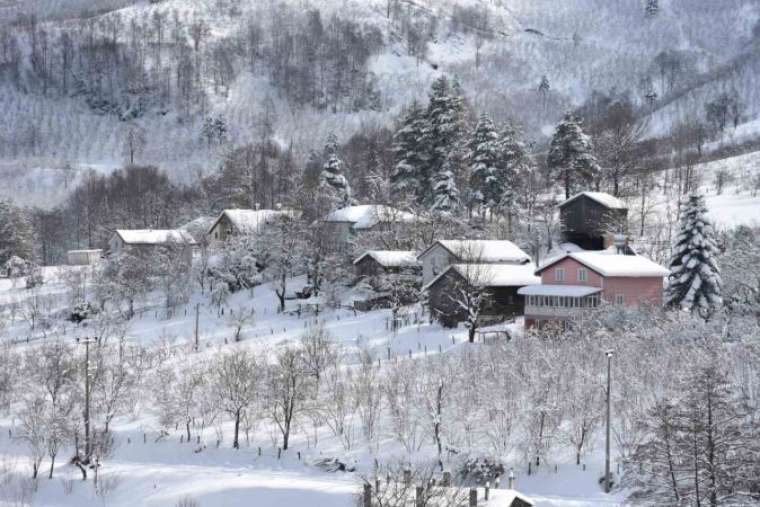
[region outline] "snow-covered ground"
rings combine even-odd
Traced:
[[[236,452],[226,440],[217,445],[218,435],[213,427],[200,432],[201,444],[180,443],[182,429],[160,438],[161,427],[152,415],[137,410],[128,416],[119,418],[113,426],[116,444],[114,453],[99,471],[100,492],[96,494],[91,480],[82,483],[78,470],[61,458],[56,466],[55,479],[40,478],[32,501],[33,506],[174,506],[185,495],[194,498],[203,506],[225,506],[254,505],[258,507],[300,506],[351,507],[360,483],[360,475],[371,471],[371,454],[361,445],[348,452],[324,427],[316,436],[309,430],[296,432],[290,449],[278,460],[275,433],[265,424]],[[278,313],[275,293],[267,283],[250,292],[238,293],[227,302],[225,314],[240,308],[255,308],[257,320],[244,328],[241,342],[234,344],[232,324],[207,304],[207,298],[196,293],[186,307],[177,308],[171,319],[151,304],[129,323],[126,333],[128,341],[145,344],[160,342],[175,347],[189,347],[194,328],[194,303],[203,301],[200,320],[201,352],[196,357],[211,357],[223,350],[250,349],[273,354],[279,347],[298,339],[305,329],[319,320],[348,355],[360,348],[385,362],[389,347],[392,355],[456,354],[463,347],[484,345],[466,345],[466,330],[448,330],[422,321],[394,332],[388,330],[389,310],[355,314],[349,310],[326,311],[317,316]],[[603,467],[600,454],[590,454],[585,471],[573,464],[573,455],[555,471],[552,465],[528,476],[526,470],[515,470],[518,490],[536,499],[538,506],[618,505],[623,497],[620,493],[611,496],[601,493],[597,480]],[[20,339],[17,348],[34,347],[37,338],[56,336],[66,340],[93,333],[96,329],[69,324],[44,331],[31,331],[20,310],[30,298],[48,297],[64,308],[68,289],[67,274],[84,268],[45,268],[46,285],[34,292],[5,280],[0,280],[0,301],[5,305],[15,302],[18,314],[13,322],[5,314],[6,334]],[[0,418],[0,473],[9,468],[28,477],[30,469],[25,445],[9,435],[15,421]],[[315,459],[337,456],[357,464],[357,473],[326,472],[314,465]],[[518,340],[520,322],[507,326]],[[399,452],[394,442],[387,443],[389,457]],[[500,506],[498,491],[487,505]],[[304,279],[293,279],[292,288],[304,283]],[[227,436],[231,431],[230,422],[223,425]],[[295,308],[296,301],[290,301],[289,309]]]

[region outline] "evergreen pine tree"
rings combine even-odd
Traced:
[[[552,140],[547,162],[550,170],[559,173],[564,185],[566,198],[570,197],[572,193],[581,188],[589,188],[598,178],[600,171],[599,165],[593,153],[593,145],[589,136],[584,133],[579,120],[573,114],[568,113],[557,127]]]
[[[29,218],[21,209],[7,202],[0,201],[0,266],[5,264],[11,257],[16,256],[21,258],[27,261],[31,261],[33,256],[33,236],[32,227]]]
[[[548,93],[551,89],[549,81],[546,75],[543,75],[538,89],[540,93],[544,95]]]
[[[464,102],[457,82],[452,85],[446,77],[442,76],[433,83],[427,112],[423,143],[426,154],[426,164],[421,181],[427,181],[433,186],[428,188],[432,191],[426,200],[436,209],[441,209],[438,205],[440,198],[439,189],[453,187],[447,183],[441,187],[442,182],[454,183],[461,167],[454,163],[450,156],[453,149],[458,146],[463,136],[465,126],[464,115]]]
[[[697,313],[704,318],[709,318],[722,303],[721,288],[722,283],[716,257],[718,250],[715,242],[713,228],[707,217],[707,209],[702,195],[691,195],[682,208],[680,230],[670,263],[669,283],[666,294],[666,305]]]
[[[351,205],[353,201],[351,194],[351,188],[343,173],[344,169],[344,164],[338,153],[338,147],[337,138],[334,134],[330,134],[325,149],[325,156],[326,160],[320,178],[320,189],[323,194],[327,196],[331,203],[332,209],[337,209]]]
[[[659,12],[659,0],[647,0],[645,8],[645,12],[648,17],[652,17],[656,16]]]
[[[433,202],[430,210],[439,212],[450,213],[455,212],[459,207],[459,191],[456,184],[456,179],[454,173],[449,168],[449,163],[447,162],[442,170],[436,173],[433,183]]]
[[[409,109],[399,129],[394,136],[392,149],[394,157],[394,165],[391,177],[391,191],[394,198],[400,200],[408,196],[414,196],[417,202],[421,203],[425,196],[425,190],[431,186],[425,178],[425,167],[426,163],[422,139],[426,124],[424,111],[415,100]]]
[[[499,135],[489,117],[484,113],[480,118],[468,145],[467,157],[470,171],[470,205],[476,207],[484,207],[493,209],[499,205],[504,189],[505,181],[500,166],[503,161],[499,151],[500,150]]]
[[[496,177],[501,181],[501,194],[499,202],[499,207],[502,213],[511,219],[517,211],[519,196],[524,194],[523,190],[527,190],[526,182],[531,178],[532,162],[525,145],[521,140],[517,131],[513,126],[507,124],[499,135],[499,154],[502,160],[498,165],[499,170]]]

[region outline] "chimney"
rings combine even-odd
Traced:
[[[625,255],[628,249],[627,248],[628,240],[625,234],[616,234],[614,237],[614,245],[616,249],[616,253],[621,255]]]

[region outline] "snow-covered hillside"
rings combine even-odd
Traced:
[[[118,115],[94,111],[70,90],[41,91],[33,76],[28,37],[18,31],[21,60],[19,72],[0,84],[0,105],[15,119],[0,126],[0,152],[5,159],[20,160],[43,157],[51,167],[73,164],[118,165],[124,161],[122,146],[129,130],[137,126],[147,133],[139,162],[160,164],[185,181],[199,167],[214,166],[223,150],[212,149],[202,141],[201,128],[204,116],[224,117],[228,125],[226,144],[235,145],[261,138],[263,131],[271,128],[282,145],[292,145],[302,161],[310,149],[322,146],[328,131],[336,132],[342,140],[370,125],[389,125],[399,110],[413,99],[424,98],[433,79],[442,72],[459,77],[465,93],[477,110],[489,112],[497,122],[512,119],[524,124],[527,138],[541,140],[566,109],[579,105],[593,90],[629,92],[636,103],[644,104],[643,79],[648,75],[666,107],[656,109],[649,126],[653,135],[665,134],[673,123],[702,113],[704,102],[727,87],[741,95],[747,121],[757,118],[760,105],[752,77],[757,71],[757,59],[744,58],[733,69],[690,89],[690,77],[679,78],[654,61],[661,52],[678,50],[689,67],[677,72],[707,73],[749,52],[752,29],[759,15],[752,1],[700,2],[677,0],[662,2],[658,16],[647,19],[639,2],[524,0],[290,0],[265,4],[254,0],[220,0],[110,1],[98,6],[93,17],[76,19],[86,2],[42,0],[33,2],[7,2],[6,11],[13,20],[18,12],[39,12],[39,27],[50,39],[50,86],[61,87],[55,66],[60,64],[59,34],[80,25],[94,28],[97,34],[126,47],[135,42],[134,22],[145,25],[147,42],[144,66],[147,72],[156,71],[156,19],[164,20],[166,37],[191,46],[192,24],[201,21],[206,24],[204,73],[202,111],[186,116],[164,103],[133,122],[120,121]],[[269,64],[257,64],[251,72],[240,53],[224,63],[232,79],[220,88],[212,76],[221,50],[244,42],[249,25],[259,27],[261,57],[268,60],[275,33],[290,24],[273,13],[306,13],[318,9],[325,25],[333,16],[379,32],[381,47],[372,51],[368,64],[369,78],[378,95],[372,108],[325,110],[299,105],[271,80]],[[543,75],[552,85],[547,97],[536,92]],[[424,50],[410,49],[421,36]],[[274,122],[265,126],[264,115]]]

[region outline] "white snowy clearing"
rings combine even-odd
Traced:
[[[231,435],[230,423],[199,431],[200,444],[179,442],[184,429],[163,434],[158,420],[140,410],[139,403],[130,415],[114,421],[115,451],[99,470],[99,489],[96,495],[91,477],[84,483],[78,470],[67,462],[68,454],[63,452],[55,467],[53,480],[47,479],[49,461],[45,459],[31,505],[42,507],[91,506],[172,506],[188,495],[204,506],[224,507],[243,506],[270,507],[291,506],[352,507],[361,484],[361,475],[372,471],[372,459],[367,447],[359,444],[348,452],[324,428],[314,435],[309,427],[294,434],[290,448],[278,459],[277,430],[264,423],[244,439],[238,451],[219,435]],[[242,330],[242,342],[232,342],[232,324],[198,292],[187,305],[176,309],[173,318],[166,318],[164,310],[151,305],[140,309],[126,330],[127,341],[145,344],[153,343],[171,347],[190,347],[193,339],[196,302],[202,302],[200,320],[201,352],[191,357],[206,358],[222,351],[248,348],[273,353],[279,346],[293,341],[318,320],[345,351],[367,350],[384,362],[389,352],[393,356],[432,354],[456,354],[462,347],[487,345],[466,345],[467,332],[463,329],[453,331],[426,323],[410,324],[394,333],[388,330],[390,310],[354,314],[351,310],[326,311],[316,315],[277,312],[277,300],[270,284],[264,285],[233,295],[225,306],[227,311],[254,307],[257,319]],[[569,453],[564,462],[545,466],[528,476],[526,470],[515,469],[517,490],[533,499],[539,507],[571,507],[620,504],[626,493],[604,494],[597,482],[604,467],[598,445],[582,467],[574,465],[574,456]],[[19,348],[32,347],[41,340],[55,336],[67,341],[97,333],[99,329],[71,324],[57,330],[31,331],[21,309],[30,298],[46,299],[49,311],[65,306],[66,274],[88,268],[44,268],[45,286],[30,291],[8,279],[0,279],[0,297],[6,329]],[[0,478],[15,473],[28,478],[31,468],[25,444],[12,436],[15,421],[0,418]],[[327,472],[313,465],[316,459],[337,457],[357,467],[357,472]],[[0,487],[0,507],[16,505],[26,492]],[[387,458],[404,456],[397,443],[390,441],[382,443]],[[479,505],[500,506],[507,491],[495,491],[490,501]],[[515,340],[520,340],[521,322],[506,325]],[[291,287],[302,286],[304,279],[292,279]],[[297,301],[288,301],[288,310],[296,309]]]

